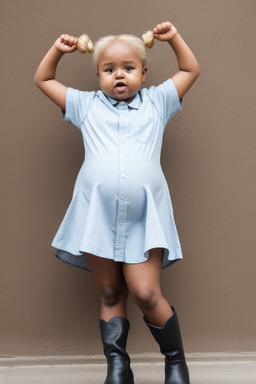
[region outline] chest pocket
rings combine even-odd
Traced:
[[[143,143],[148,143],[153,141],[155,130],[155,124],[153,119],[146,118],[148,119],[145,119],[133,122],[133,124],[135,135],[136,140]]]

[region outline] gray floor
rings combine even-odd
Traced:
[[[106,369],[105,365],[100,364],[84,365],[81,364],[77,365],[68,365],[22,366],[0,367],[0,383],[3,384],[103,384],[105,376]],[[202,363],[194,362],[188,363],[189,367],[191,379],[191,384],[243,384],[256,383],[256,362],[235,362],[206,362]],[[132,366],[134,372],[136,384],[163,384],[164,380],[163,370],[164,368],[163,364],[141,364],[139,363]]]

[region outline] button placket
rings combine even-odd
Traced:
[[[124,261],[125,251],[126,234],[127,214],[128,182],[127,152],[127,143],[128,135],[127,137],[128,130],[127,119],[128,107],[126,103],[125,103],[118,106],[119,112],[119,140],[118,144],[119,148],[119,158],[118,181],[118,192],[117,213],[116,230],[115,253],[115,261]]]

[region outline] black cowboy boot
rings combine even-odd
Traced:
[[[165,384],[190,384],[189,375],[187,365],[185,359],[179,325],[177,316],[176,312],[174,308],[172,308],[174,314],[168,319],[163,327],[159,327],[149,324],[144,317],[145,322],[149,328],[153,336],[159,345],[161,353],[165,356]]]
[[[126,345],[129,328],[129,322],[127,319],[119,317],[114,317],[108,323],[100,318],[100,328],[104,351],[105,357],[106,355],[108,365],[107,376],[104,384],[134,384],[133,373],[130,367],[130,359],[128,354],[126,351]]]

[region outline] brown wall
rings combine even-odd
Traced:
[[[197,55],[201,66],[200,78],[184,100],[184,110],[174,118],[165,136],[162,160],[171,191],[177,224],[183,248],[184,260],[163,272],[163,289],[169,301],[178,308],[186,352],[223,351],[254,351],[256,343],[256,314],[255,295],[256,281],[255,206],[256,180],[255,152],[256,132],[255,125],[256,1],[240,0],[163,0],[159,2],[149,2],[145,0],[93,0],[0,0],[1,76],[1,256],[0,279],[0,356],[101,353],[98,329],[99,302],[91,274],[67,266],[56,259],[50,244],[70,200],[75,179],[83,159],[83,148],[79,131],[61,120],[59,110],[34,86],[33,77],[36,68],[44,54],[62,32],[77,34],[87,31],[93,40],[105,34],[126,32],[140,35],[160,21],[170,19]],[[64,57],[59,69],[59,79],[74,87],[91,90],[98,88],[98,80],[90,57],[75,54]],[[176,71],[175,56],[165,45],[158,42],[150,54],[149,72],[147,85],[158,84]],[[130,301],[129,308],[132,326],[129,347],[131,352],[145,352],[158,350],[143,323],[138,309]]]

